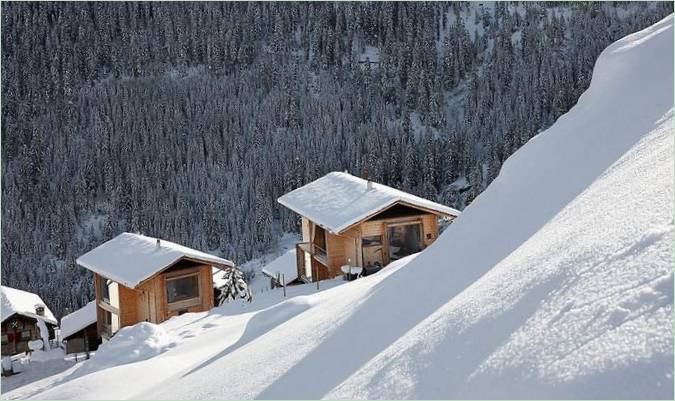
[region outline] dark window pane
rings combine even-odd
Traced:
[[[367,236],[362,238],[362,246],[372,246],[381,245],[382,243],[382,237],[380,236]]]
[[[190,299],[195,298],[199,297],[198,275],[192,275],[190,276],[167,280],[166,284],[167,294],[167,302],[172,303]]]
[[[418,224],[394,226],[388,228],[389,248],[389,252],[390,260],[393,261],[417,252],[421,251],[421,226]]]
[[[101,278],[100,283],[100,288],[101,298],[105,301],[109,302],[110,298],[109,291],[109,280]]]

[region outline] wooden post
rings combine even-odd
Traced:
[[[283,296],[286,297],[286,288],[285,275],[283,274],[281,275],[283,290]]]
[[[317,265],[316,270],[317,273],[315,277],[316,277],[316,287],[318,291],[319,289],[319,273],[318,275],[319,269]]]

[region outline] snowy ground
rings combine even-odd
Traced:
[[[42,387],[28,386],[19,393],[30,395],[34,394],[52,386],[54,382],[50,378],[57,374],[65,371],[74,366],[76,362],[74,355],[66,359],[62,349],[57,348],[46,352],[36,351],[30,356],[16,356],[12,359],[21,364],[22,372],[8,377],[2,377],[1,386],[3,395],[13,390],[27,385],[42,380]],[[83,355],[79,357],[83,360]]]
[[[94,359],[49,379],[48,390],[37,394],[18,389],[2,397],[32,396],[42,399],[86,399],[109,398],[189,399],[448,398],[673,398],[673,283],[672,260],[673,222],[673,16],[604,50],[596,65],[591,86],[571,111],[509,158],[499,176],[425,252],[396,262],[377,274],[348,283],[334,280],[318,293],[311,284],[290,288],[288,300],[272,292],[247,305],[230,304],[207,313],[182,315],[159,325],[140,324],[122,332],[110,344],[124,360],[116,360],[102,348]]]

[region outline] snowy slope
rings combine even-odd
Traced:
[[[129,363],[76,378],[39,395],[35,398],[150,398],[154,399],[337,398],[668,398],[673,398],[673,283],[672,264],[673,136],[673,16],[611,45],[598,59],[590,88],[571,111],[509,158],[498,177],[428,249],[416,256],[399,261],[380,273],[312,295],[298,296],[261,310],[228,316],[217,309],[208,314],[185,315],[161,325],[181,337],[173,348],[147,360]],[[144,377],[143,381],[128,382],[127,377]]]

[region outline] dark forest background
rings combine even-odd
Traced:
[[[652,24],[672,12],[673,3],[420,3],[124,3],[4,2],[2,8],[2,284],[39,293],[58,316],[94,298],[91,275],[74,263],[79,255],[123,231],[140,232],[219,254],[241,263],[274,249],[281,232],[297,231],[298,217],[277,205],[276,197],[332,170],[344,170],[462,209],[493,180],[507,156],[569,109],[588,86],[596,57],[610,42]]]

